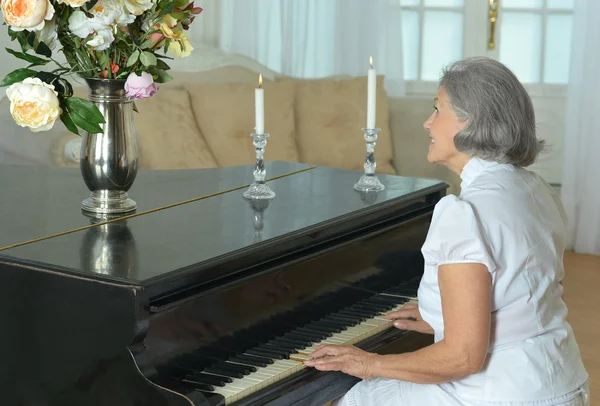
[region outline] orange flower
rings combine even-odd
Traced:
[[[27,29],[31,31],[37,31],[43,29],[46,20],[51,20],[54,15],[54,9],[49,0],[5,0],[1,3],[1,7],[5,23],[16,31]]]

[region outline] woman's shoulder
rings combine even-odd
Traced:
[[[427,263],[439,265],[452,263],[475,262],[485,264],[490,272],[494,271],[496,267],[491,255],[491,251],[486,233],[477,215],[470,202],[464,200],[454,195],[447,195],[438,202],[434,210],[429,232],[422,250]]]

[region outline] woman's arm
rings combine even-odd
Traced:
[[[411,353],[383,356],[367,353],[354,347],[323,346],[313,353],[313,359],[306,364],[321,370],[340,370],[346,373],[363,378],[379,377],[404,380],[419,383],[440,383],[456,380],[480,371],[487,355],[490,335],[491,305],[491,277],[485,265],[472,263],[441,265],[438,271],[438,281],[440,289],[445,330],[443,339],[437,343]]]

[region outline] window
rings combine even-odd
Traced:
[[[496,47],[492,50],[488,49],[490,26],[488,15],[489,0],[391,0],[392,4],[402,9],[403,54],[405,79],[413,81],[438,81],[441,67],[461,58],[478,55],[487,55],[504,63],[512,69],[524,84],[567,84],[568,77],[574,0],[498,0],[499,11],[495,37]]]

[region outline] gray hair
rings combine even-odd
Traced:
[[[459,119],[468,121],[466,127],[455,136],[454,141],[457,150],[474,157],[497,162],[513,164],[522,167],[526,167],[534,163],[537,157],[545,148],[545,141],[537,139],[534,109],[529,95],[517,78],[506,66],[492,59],[484,57],[475,57],[459,61],[444,70],[439,86],[444,88],[454,111]]]

